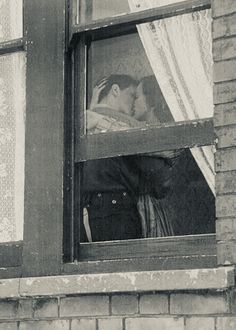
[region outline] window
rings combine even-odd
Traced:
[[[65,179],[64,261],[86,261],[109,260],[126,263],[128,259],[140,267],[146,267],[145,258],[152,258],[153,267],[182,267],[176,260],[186,257],[192,262],[191,267],[198,265],[211,266],[210,259],[215,256],[214,243],[214,187],[213,148],[214,139],[212,122],[213,108],[211,78],[211,38],[209,34],[210,14],[208,1],[187,1],[164,6],[161,1],[122,1],[118,7],[114,1],[77,1],[71,11],[74,21],[71,25],[70,36],[68,81],[72,92],[68,99],[71,115],[67,122],[66,151],[67,165]],[[150,182],[151,174],[163,162],[170,163],[173,186],[170,193],[160,200],[158,211],[163,210],[161,217],[163,221],[163,212],[171,227],[161,234],[156,230],[156,234],[143,235],[148,222],[143,222],[139,234],[116,240],[116,229],[112,226],[115,238],[109,239],[103,235],[113,218],[108,216],[100,237],[101,223],[96,224],[93,229],[88,223],[95,212],[96,218],[102,199],[104,203],[107,195],[114,208],[120,206],[130,208],[131,202],[127,201],[131,191],[134,187],[130,173],[117,172],[120,197],[116,195],[111,182],[105,183],[108,176],[114,175],[116,166],[120,169],[125,161],[126,170],[131,165],[131,174],[136,173],[144,190],[155,181],[164,177],[155,176]],[[99,115],[99,125],[91,128],[90,105],[95,83],[98,79],[115,74],[125,74],[136,78],[140,83],[133,83],[128,95],[123,93],[121,100],[127,106],[122,108],[121,114],[112,116],[114,120],[107,123],[107,111],[102,108],[104,97],[99,101],[99,111],[91,111]],[[144,106],[139,107],[139,89],[149,100],[155,95],[153,110],[158,109],[158,115],[147,118],[143,112]],[[91,229],[93,234],[98,234],[93,242],[88,242]],[[93,198],[86,201],[86,196],[90,195],[92,188]],[[140,192],[135,193],[138,202]],[[158,158],[158,165],[151,165],[152,160],[155,164]],[[107,11],[101,11],[103,4]],[[127,103],[131,107],[128,114]],[[150,88],[154,88],[154,92],[150,93]],[[97,178],[98,187],[94,187]],[[122,178],[126,184],[121,184]],[[100,188],[103,183],[106,187]],[[149,189],[147,195],[151,195]]]
[[[64,103],[64,73],[65,51],[65,0],[50,1],[42,0],[35,2],[28,0],[2,0],[0,6],[0,39],[0,65],[1,69],[0,78],[1,89],[0,96],[0,142],[1,146],[0,157],[0,206],[1,210],[0,277],[4,278],[59,273],[62,256],[61,250],[62,240],[61,233],[63,214],[62,198],[63,184],[63,159],[64,141],[63,137]],[[55,233],[54,245],[48,245],[49,240],[47,234],[52,238]],[[51,257],[44,257],[49,253]]]
[[[24,201],[24,156],[25,144],[24,140],[25,132],[25,65],[26,63],[25,44],[23,37],[23,5],[22,1],[10,0],[12,1],[1,1],[0,8],[0,147],[0,221],[1,225],[0,234],[0,246],[1,254],[0,261],[3,274],[6,267],[18,267],[21,262],[21,255],[23,235]]]

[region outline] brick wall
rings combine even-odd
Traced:
[[[216,214],[217,218],[216,227],[218,254],[218,262],[220,265],[236,263],[236,0],[212,0],[213,22],[213,47],[214,69],[214,92],[215,114],[214,118],[215,128],[218,143],[217,148],[215,165],[216,167],[216,190],[217,194],[216,201]]]
[[[233,315],[236,311],[236,295],[233,290],[218,291],[214,290],[208,291],[201,291],[181,292],[156,292],[138,293],[85,295],[48,297],[36,297],[20,299],[6,299],[0,301],[0,330],[140,330],[234,330],[236,327],[236,313],[234,317]]]

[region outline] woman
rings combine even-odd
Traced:
[[[173,118],[162,94],[159,86],[156,80],[155,76],[146,76],[141,79],[136,91],[136,99],[134,105],[134,115],[135,119],[145,122],[146,125],[157,125],[163,123],[172,122]],[[138,203],[138,208],[142,223],[143,237],[161,237],[175,235],[171,224],[168,218],[168,208],[170,207],[168,204],[168,195],[162,199],[158,199],[148,194],[141,194]],[[154,153],[159,156],[163,154],[163,157],[168,158],[174,168],[178,162],[179,157],[182,152],[181,150],[179,151],[171,151]]]
[[[134,116],[137,120],[146,122],[146,124],[155,124],[162,123],[173,122],[173,118],[171,114],[168,106],[163,96],[159,86],[155,77],[156,76],[146,76],[141,79],[136,91],[136,99],[134,105]]]

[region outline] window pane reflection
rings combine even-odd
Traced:
[[[194,234],[211,233],[215,231],[214,225],[215,217],[214,197],[190,151],[186,150],[174,151],[153,154],[118,157],[89,161],[84,164],[83,203],[84,217],[81,226],[82,232],[81,236],[82,241],[98,241],[131,239]]]

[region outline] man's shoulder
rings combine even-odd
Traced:
[[[92,133],[107,132],[125,130],[135,126],[131,125],[132,118],[125,115],[121,114],[117,111],[116,110],[104,105],[103,105],[95,107],[91,110],[99,116],[96,127],[92,128],[94,129],[89,132]],[[137,124],[136,127],[138,127]]]

